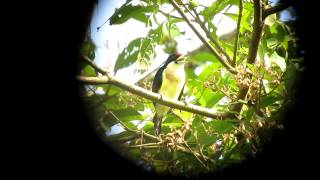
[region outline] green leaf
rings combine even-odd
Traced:
[[[199,13],[204,16],[207,21],[211,21],[211,20],[213,17],[214,16],[225,8],[228,6],[226,5],[232,5],[230,4],[237,5],[238,3],[238,1],[236,0],[217,0],[210,5],[212,6],[207,7],[202,11]]]
[[[208,101],[207,103],[207,107],[210,108],[217,104],[224,96],[224,94],[219,92],[220,93],[215,93],[212,95],[211,96]]]
[[[95,56],[95,52],[96,46],[92,40],[91,38],[87,38],[89,39],[85,40],[81,46],[80,51],[81,54],[87,56],[89,59],[94,60]]]
[[[177,25],[176,24],[175,25],[176,21],[168,21],[167,25],[168,27],[167,26],[169,36],[171,37],[169,38],[173,38],[181,35],[182,34],[179,29]]]
[[[218,138],[216,134],[208,134],[204,128],[202,124],[201,123],[198,127],[197,125],[197,136],[200,144],[206,145],[210,145],[214,143],[218,140]]]
[[[154,50],[153,45],[153,40],[150,38],[147,37],[143,39],[140,50],[139,49],[140,57],[141,58],[142,58],[146,60],[148,60],[152,57],[149,56],[151,55],[155,52],[152,51]]]
[[[105,127],[103,128],[111,130],[111,127],[114,125],[118,124],[119,122],[110,115],[106,115],[104,111],[104,116],[105,117],[101,118],[100,122],[102,127]]]
[[[126,122],[124,121],[138,120],[142,120],[143,118],[141,114],[137,111],[134,109],[120,109],[112,111],[121,121]]]
[[[136,126],[136,125],[131,122],[123,122],[127,127],[134,130],[138,130]]]
[[[217,62],[215,62],[210,65],[206,67],[205,68],[201,73],[198,78],[198,80],[201,80],[206,81],[209,77],[217,72],[218,72],[222,69],[220,69],[221,65],[221,63]]]
[[[246,31],[248,31],[252,32],[253,30],[252,24],[251,22],[253,18],[253,3],[244,3],[243,14],[241,22],[240,32],[243,33]]]
[[[162,126],[164,127],[175,128],[183,126],[182,125],[182,123],[180,122],[178,123],[163,123]]]
[[[280,56],[275,52],[269,57],[271,63],[274,63],[278,65],[283,72],[285,71],[286,67],[286,63],[284,58]]]
[[[200,52],[202,53],[198,53],[194,55],[192,55],[188,58],[190,58],[190,61],[197,63],[197,64],[207,62],[207,61],[212,62],[216,62],[218,61],[216,57],[216,55],[215,57],[212,53],[204,52]]]
[[[273,104],[277,101],[281,99],[279,96],[269,95],[267,96],[263,96],[260,101],[260,107],[263,108],[269,106]]]
[[[127,67],[131,65],[137,61],[138,56],[140,48],[140,43],[141,43],[143,39],[142,38],[138,38],[130,42],[128,46],[124,49],[118,57],[115,65],[114,70],[115,73],[120,69]]]
[[[118,9],[116,9],[115,13],[110,17],[109,21],[110,25],[118,24],[122,24],[129,20],[131,18],[133,18],[142,22],[146,23],[148,20],[149,19],[146,13],[150,13],[155,11],[158,8],[155,6],[142,6],[140,5],[134,6],[130,3],[132,2],[128,2],[126,3]]]
[[[87,65],[84,69],[85,76],[96,76],[97,75],[95,70],[89,65]]]
[[[170,123],[181,123],[181,120],[176,117],[176,115],[171,114],[167,114],[163,122]]]
[[[154,130],[154,124],[151,122],[147,122],[143,128],[144,131],[148,133],[155,131]]]
[[[107,84],[103,84],[99,85],[96,85],[97,88],[101,87],[104,91],[106,94],[107,92],[106,96],[112,96],[117,94],[122,91],[119,87],[113,85]]]
[[[114,96],[107,100],[103,103],[105,107],[109,110],[114,110],[125,109],[126,107],[125,103],[121,102],[120,101],[119,96]]]
[[[167,162],[160,160],[153,160],[153,165],[155,169],[156,172],[161,174],[166,172],[168,167]]]
[[[212,107],[224,97],[224,94],[220,93],[221,92],[215,93],[208,89],[205,89],[205,90],[201,97],[199,101],[201,105],[207,107],[207,108],[211,108]]]
[[[234,152],[235,153],[231,154],[230,159],[231,159],[239,161],[241,160],[241,156],[240,152],[236,152],[238,151]]]
[[[265,20],[265,24],[269,26],[275,25],[273,24],[276,23],[277,19],[277,15],[276,14],[272,14],[268,16]]]
[[[272,33],[272,37],[276,38],[279,42],[283,42],[285,37],[286,37],[287,32],[286,34],[286,32],[283,24],[277,21],[269,28],[270,30],[271,35]]]
[[[233,131],[233,123],[226,121],[216,120],[214,120],[207,123],[207,125],[211,127],[217,132],[220,134],[225,133],[229,133],[232,129]]]
[[[192,127],[196,127],[200,125],[201,125],[202,119],[197,115],[192,122]]]
[[[245,116],[246,120],[251,120],[251,119],[253,116],[255,112],[255,109],[251,107],[249,107],[246,112]]]
[[[202,118],[200,116],[196,116],[193,121],[192,124],[192,132],[188,138],[187,138],[189,142],[193,142],[196,140],[195,136],[198,139],[200,144],[206,145],[210,145],[216,142],[218,137],[217,136],[216,134],[208,133],[207,132],[202,122],[203,122]]]
[[[234,21],[237,22],[238,18],[239,15],[234,13],[222,13],[225,15],[230,18]]]
[[[274,48],[280,43],[276,40],[278,39],[272,38],[268,38],[266,41],[268,49],[269,48]]]
[[[197,77],[197,75],[195,73],[193,68],[187,68],[185,69],[186,75],[186,79],[196,79]]]

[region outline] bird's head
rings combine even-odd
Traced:
[[[186,61],[186,57],[180,53],[178,52],[175,53],[170,55],[166,61],[165,64],[167,65],[171,63],[180,64],[184,64]]]

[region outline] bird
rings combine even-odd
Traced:
[[[185,79],[186,75],[184,67],[186,58],[185,56],[178,52],[174,52],[176,53],[171,54],[164,63],[158,70],[155,75],[152,85],[152,91],[161,95],[161,97],[166,96],[164,97],[170,98],[174,100],[180,100],[185,86]],[[163,117],[167,114],[170,109],[169,107],[153,102],[155,109],[155,114],[153,118],[155,133],[156,136],[159,136],[161,132],[162,121]]]

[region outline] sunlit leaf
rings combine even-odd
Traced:
[[[163,123],[162,126],[163,127],[175,128],[183,126],[182,125],[182,123],[180,122],[178,123]]]
[[[269,47],[270,48],[274,48],[279,44],[277,40],[274,38],[270,38],[266,40],[268,48]]]
[[[146,16],[146,13],[150,13],[156,10],[156,7],[154,6],[142,6],[140,5],[134,6],[130,3],[132,2],[128,2],[126,3],[118,9],[116,9],[115,13],[109,18],[110,25],[119,24],[125,23],[127,21],[131,18],[141,21],[145,23],[148,21],[148,16]]]
[[[226,5],[236,4],[237,6],[238,2],[237,0],[217,0],[211,4],[212,5],[206,8],[202,11],[199,13],[202,15],[208,20],[209,20],[210,22],[213,17],[215,15],[221,11],[225,8],[228,6]]]
[[[140,44],[143,39],[142,38],[138,38],[130,42],[128,46],[124,49],[118,57],[115,65],[114,70],[115,73],[120,69],[127,67],[131,65],[137,61],[138,53],[139,55]]]
[[[224,13],[222,14],[232,19],[233,21],[237,22],[238,18],[239,15],[234,13]]]
[[[280,56],[275,52],[268,58],[270,58],[270,62],[273,63],[277,64],[283,72],[285,71],[286,67],[286,63],[284,58]]]
[[[220,69],[221,65],[219,62],[215,62],[205,68],[201,73],[198,78],[200,80],[204,80],[204,81],[208,80],[209,77],[216,72],[218,72],[222,69],[221,68]]]
[[[225,95],[219,92],[217,93],[212,92],[211,90],[206,89],[203,93],[199,101],[201,105],[206,107],[210,108],[222,99]]]
[[[216,55],[215,57],[212,53],[205,52],[201,52],[203,53],[198,53],[194,55],[190,56],[190,60],[193,62],[198,63],[196,62],[201,62],[201,63],[209,61],[213,62],[217,61]]]
[[[97,75],[95,70],[89,65],[88,65],[83,69],[85,70],[83,70],[85,75],[88,76],[96,76]]]
[[[276,14],[272,14],[268,16],[265,20],[265,24],[271,26],[275,23],[277,19],[277,15]]]

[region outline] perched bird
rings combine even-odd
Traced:
[[[182,95],[185,84],[185,73],[184,66],[186,57],[179,53],[175,53],[170,55],[163,65],[163,66],[158,69],[154,78],[152,86],[152,91],[168,98],[176,100],[180,100]],[[154,103],[156,113],[153,118],[155,133],[158,136],[161,132],[162,118],[167,114],[170,109],[169,107],[156,103]]]

